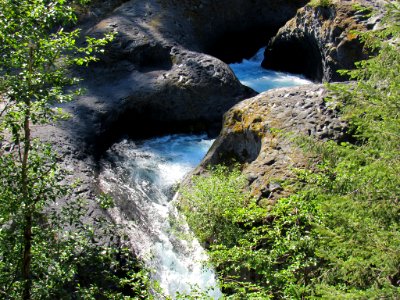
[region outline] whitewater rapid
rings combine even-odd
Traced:
[[[164,294],[174,298],[178,292],[182,294],[189,293],[194,289],[206,292],[212,299],[218,299],[221,295],[214,271],[206,266],[207,257],[204,250],[196,239],[192,238],[184,240],[182,236],[191,237],[188,225],[182,222],[182,218],[177,218],[177,212],[175,206],[170,204],[175,192],[174,188],[202,159],[210,147],[213,141],[204,135],[169,135],[146,140],[134,141],[124,140],[112,146],[107,152],[102,162],[102,170],[99,177],[102,190],[110,194],[116,202],[116,206],[108,211],[118,224],[122,224],[124,228],[132,247],[140,258],[146,262],[146,267],[152,271],[152,277],[160,286]]]

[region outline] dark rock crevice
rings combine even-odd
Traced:
[[[248,58],[264,45],[266,45],[269,39],[284,25],[286,21],[293,17],[298,9],[304,6],[309,1],[305,0],[294,0],[290,1],[284,0],[264,1],[266,0],[222,0],[218,1],[212,0],[161,0],[164,6],[174,10],[176,15],[182,16],[178,22],[178,24],[185,20],[185,27],[190,29],[186,32],[191,35],[192,40],[186,34],[184,39],[176,39],[180,44],[189,49],[209,54],[229,63],[238,61],[244,58]]]
[[[287,39],[281,39],[274,44],[273,49],[269,48],[266,49],[265,54],[266,59],[263,61],[262,66],[267,69],[275,69],[273,70],[288,72],[296,74],[301,74],[316,82],[320,82],[323,77],[323,60],[316,41],[311,37],[305,36],[301,38],[291,37]]]
[[[205,52],[220,59],[226,63],[236,63],[241,61],[244,59],[248,59],[255,55],[256,52],[261,48],[266,46],[267,42],[276,32],[270,28],[261,27],[254,27],[241,32],[237,31],[232,31],[226,32],[220,37],[210,46],[205,49]]]
[[[103,133],[99,136],[86,140],[91,149],[90,151],[96,160],[100,158],[106,150],[110,148],[115,142],[123,138],[128,138],[132,140],[145,139],[168,134],[177,134],[182,133],[191,134],[206,133],[211,138],[215,138],[218,134],[222,125],[218,120],[212,121],[200,118],[193,120],[160,120],[158,116],[160,112],[155,110],[151,107],[138,111],[135,110],[131,111],[127,110],[113,121],[104,121],[111,123],[105,127]]]

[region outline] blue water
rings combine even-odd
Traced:
[[[241,83],[253,89],[258,92],[263,92],[271,89],[283,87],[297,86],[312,83],[303,76],[294,74],[279,72],[265,69],[261,67],[261,63],[263,59],[265,48],[261,48],[255,56],[248,60],[244,59],[242,62],[238,63],[230,64],[231,68]]]

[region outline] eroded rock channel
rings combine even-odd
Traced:
[[[233,63],[244,57],[249,59],[261,46],[265,46],[283,25],[289,21],[267,47],[266,61],[276,45],[276,53],[289,53],[292,43],[298,42],[302,35],[290,32],[290,18],[302,16],[301,11],[295,12],[308,1],[256,1],[237,0],[223,1],[199,0],[195,1],[157,0],[140,1],[132,0],[119,4],[108,1],[110,10],[98,8],[98,15],[84,17],[81,26],[85,34],[96,36],[111,31],[116,33],[116,37],[100,61],[85,71],[76,70],[82,78],[86,94],[63,108],[73,116],[68,122],[55,126],[37,128],[36,134],[52,142],[60,153],[67,168],[73,172],[71,179],[81,178],[82,185],[76,193],[92,200],[99,191],[113,191],[118,203],[117,212],[103,211],[92,201],[90,214],[97,213],[106,214],[115,222],[126,225],[134,219],[152,221],[151,214],[147,216],[130,202],[139,197],[142,204],[148,201],[146,178],[136,177],[138,189],[132,192],[132,187],[122,180],[132,181],[120,158],[132,160],[128,168],[138,168],[136,159],[143,160],[155,158],[140,147],[152,142],[146,139],[165,134],[205,132],[214,137],[223,129],[196,172],[201,172],[206,165],[220,163],[226,157],[236,157],[239,161],[247,164],[245,171],[254,194],[260,198],[281,191],[271,178],[275,177],[302,160],[287,141],[277,141],[270,128],[296,131],[322,138],[340,138],[345,125],[323,104],[324,88],[318,85],[273,91],[257,95],[258,86],[250,87],[243,85],[227,63]],[[308,48],[306,41],[302,43],[303,50],[311,54],[306,66],[311,65],[319,71],[307,73],[304,68],[290,69],[303,74],[316,81],[332,79],[325,68],[325,49],[332,39],[340,43],[340,34],[319,35],[321,46]],[[157,196],[156,202],[148,204],[160,208],[161,216],[170,214],[167,199],[170,195],[170,185]],[[182,288],[168,280],[157,277],[172,294]],[[180,243],[170,239],[157,250],[167,252]],[[201,286],[206,288],[216,283],[211,270]],[[177,273],[187,274],[186,270],[198,271],[197,267],[180,267],[175,265]],[[311,20],[303,29],[316,34],[310,27],[320,25]],[[141,224],[143,233],[148,232],[150,237],[156,230]],[[278,70],[286,58],[278,55],[275,60]],[[133,251],[138,251],[140,246],[134,244],[137,234],[131,235]],[[278,43],[284,37],[292,41],[287,44]],[[165,238],[158,235],[155,239],[157,244]],[[354,22],[367,22],[362,18],[355,18]],[[215,288],[213,294],[216,299],[220,293]],[[304,14],[303,18],[313,18],[313,14]],[[296,85],[303,80],[295,77]],[[264,58],[261,52],[258,57],[260,61]],[[160,158],[164,164],[169,158]],[[347,32],[346,22],[342,32]],[[289,61],[296,66],[292,56]],[[201,156],[191,167],[200,162]],[[195,142],[200,138],[191,136]],[[176,275],[166,272],[171,278]]]

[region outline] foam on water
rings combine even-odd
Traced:
[[[312,83],[312,82],[304,78],[304,76],[274,71],[265,69],[261,67],[261,63],[263,59],[264,55],[265,48],[261,48],[255,56],[248,60],[244,59],[241,63],[230,64],[231,69],[232,69],[241,83],[254,89],[255,91],[260,92],[275,88],[284,87],[297,86]]]

